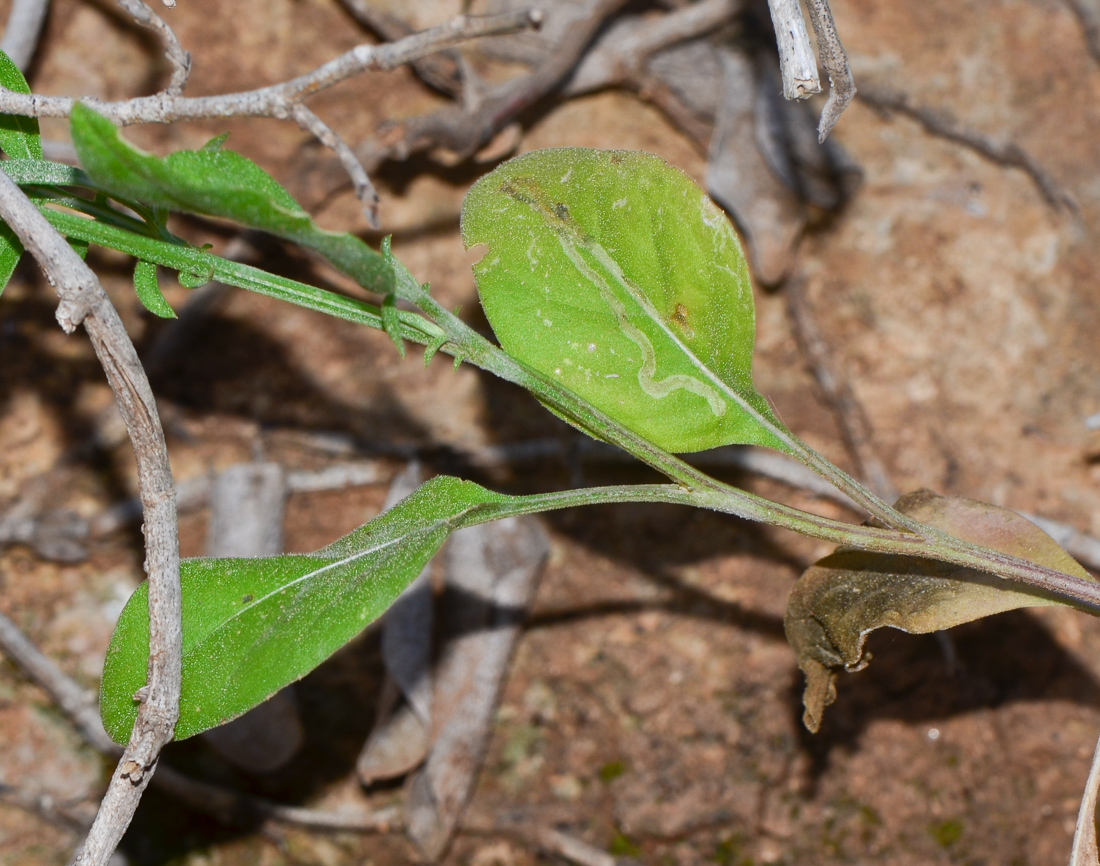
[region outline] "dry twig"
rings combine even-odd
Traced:
[[[523,11],[486,16],[461,16],[447,23],[413,35],[397,42],[378,45],[362,44],[308,73],[282,83],[248,91],[202,97],[185,97],[162,93],[115,102],[86,99],[85,103],[118,124],[161,123],[222,117],[258,117],[289,118],[292,108],[314,94],[366,71],[388,71],[442,49],[478,37],[513,32],[535,26],[541,19],[535,12]],[[0,113],[39,117],[68,117],[76,101],[72,98],[20,94],[0,88]]]
[[[563,96],[575,96],[618,85],[629,85],[636,79],[648,80],[645,71],[646,64],[654,55],[677,44],[697,38],[729,23],[743,8],[743,0],[702,0],[661,16],[649,18],[629,18],[617,23],[599,38],[579,63],[562,90]]]
[[[308,97],[366,70],[390,70],[471,38],[512,32],[537,26],[542,18],[536,11],[523,11],[484,16],[461,16],[445,24],[385,45],[361,45],[309,73],[283,83],[250,91],[189,99],[180,95],[190,69],[190,59],[167,24],[140,0],[118,0],[139,22],[156,33],[174,70],[169,87],[161,93],[119,102],[104,102],[88,99],[86,103],[118,124],[161,123],[217,117],[261,116],[293,120],[334,152],[351,180],[371,225],[377,227],[377,195],[361,162],[337,134],[303,104]],[[75,100],[65,97],[48,97],[20,94],[0,88],[0,114],[61,118],[70,114]]]
[[[575,22],[565,33],[557,50],[532,73],[514,78],[481,95],[473,111],[457,104],[395,125],[377,142],[370,142],[358,151],[360,156],[369,166],[376,166],[387,158],[406,159],[412,154],[435,148],[441,148],[463,157],[474,153],[488,143],[520,113],[562,84],[580,60],[602,23],[622,8],[629,0],[596,0],[591,14]]]
[[[392,808],[375,811],[353,810],[329,811],[287,806],[194,780],[168,767],[159,767],[151,783],[191,807],[230,826],[247,825],[259,820],[318,829],[347,830],[359,832],[389,832],[400,827],[399,810]],[[118,758],[123,752],[106,734],[99,717],[96,696],[81,687],[46,656],[6,617],[0,614],[0,649],[27,677],[40,686],[68,717],[86,743],[106,757]]]
[[[1096,825],[1098,792],[1100,788],[1100,740],[1098,740],[1079,809],[1069,866],[1096,866],[1100,861],[1100,853],[1098,849]]]
[[[887,116],[892,112],[898,112],[914,119],[928,132],[963,145],[1001,166],[1019,168],[1028,174],[1046,201],[1056,209],[1063,209],[1075,216],[1079,216],[1079,206],[1073,195],[1062,189],[1043,167],[1026,151],[1014,142],[999,140],[965,126],[949,115],[915,102],[908,94],[882,87],[865,85],[859,92],[859,98],[874,109]]]
[[[823,143],[856,93],[854,82],[847,56],[842,44],[827,0],[807,0],[807,6],[818,43],[821,61],[829,75],[830,91],[821,115],[818,130],[818,143]]]
[[[141,0],[117,0],[118,4],[126,10],[139,25],[152,31],[160,42],[165,55],[173,70],[170,81],[164,93],[171,96],[177,96],[182,93],[191,69],[191,58],[189,53],[183,49],[176,35],[165,21]]]
[[[817,70],[817,63],[813,53],[798,0],[768,0],[779,55],[784,97],[789,100],[806,98],[822,90]]]
[[[0,613],[0,651],[19,667],[31,680],[40,685],[73,723],[84,740],[99,752],[109,754],[118,754],[120,750],[107,735],[100,720],[96,696],[66,675],[27,638],[9,618]]]
[[[148,677],[129,744],[115,772],[92,829],[76,860],[85,866],[107,863],[126,829],[154,769],[161,749],[171,738],[178,715],[181,655],[179,565],[174,487],[164,438],[152,393],[135,349],[98,278],[7,175],[0,176],[0,215],[36,259],[61,299],[56,318],[68,334],[83,322],[114,394],[130,436],[138,466],[139,487],[145,515],[146,569],[149,580],[150,643]]]
[[[346,831],[364,833],[387,833],[401,831],[403,824],[399,809],[392,807],[373,811],[357,809],[323,810],[283,805],[192,779],[167,767],[161,767],[153,779],[153,785],[189,806],[229,826],[246,826],[261,821],[320,831]],[[105,734],[95,707],[95,698],[70,678],[24,636],[7,618],[0,614],[0,649],[66,713],[86,742],[102,754],[115,757],[122,751]],[[615,859],[582,841],[558,830],[531,822],[521,815],[503,815],[489,827],[471,826],[472,832],[495,832],[517,837],[542,850],[583,866],[615,866]],[[47,810],[70,828],[81,823],[35,795],[11,796],[19,805],[40,813]]]
[[[784,287],[788,316],[796,339],[816,380],[838,420],[845,445],[858,467],[859,475],[878,496],[891,502],[899,496],[873,446],[870,424],[862,407],[846,379],[837,372],[827,344],[817,324],[805,293],[803,281],[799,276],[787,281]]]
[[[378,216],[379,196],[363,166],[359,161],[354,152],[337,133],[308,108],[299,102],[290,109],[290,115],[304,131],[311,133],[323,144],[335,153],[348,176],[352,181],[354,193],[362,205],[369,224],[376,229],[380,226]]]
[[[37,47],[49,5],[49,0],[14,0],[0,45],[0,49],[7,54],[12,61],[20,70],[25,72],[31,61]]]
[[[462,72],[457,54],[452,50],[447,50],[414,61],[410,64],[421,80],[444,95],[455,97],[460,95],[462,87]],[[385,41],[393,42],[411,35],[414,31],[407,23],[378,7],[376,3],[369,0],[340,0],[341,4],[356,22]]]

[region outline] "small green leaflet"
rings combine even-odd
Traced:
[[[177,318],[176,313],[163,296],[157,279],[156,266],[151,263],[139,260],[136,264],[134,274],[134,283],[137,296],[142,305],[151,313],[161,318]]]
[[[0,147],[9,158],[42,160],[43,156],[38,119],[14,115],[0,115]],[[0,85],[14,92],[25,94],[31,93],[28,83],[19,69],[4,52],[0,51]]]
[[[449,477],[436,477],[380,517],[315,553],[251,559],[190,559],[181,565],[183,648],[182,696],[175,738],[182,739],[231,720],[309,672],[379,616],[420,572],[453,530],[517,512],[525,498],[492,493],[476,484]],[[101,713],[106,730],[116,742],[126,743],[138,710],[132,695],[145,683],[149,637],[146,588],[143,583],[125,606],[108,650],[101,686]]]
[[[688,177],[656,156],[640,153],[569,148],[534,152],[509,161],[479,181],[466,197],[461,222],[467,248],[485,243],[489,250],[474,268],[483,307],[502,347],[516,358],[585,399],[608,416],[667,451],[690,452],[732,443],[760,444],[785,450],[780,437],[786,432],[753,384],[751,370],[755,327],[752,291],[741,246],[727,218]]]
[[[0,115],[0,147],[9,159],[32,160],[41,160],[43,156],[37,119],[13,115]],[[0,223],[0,293],[10,280],[23,252],[22,244],[11,229],[6,224]],[[5,52],[0,51],[0,85],[15,92],[25,94],[30,92],[30,88],[21,72]]]
[[[262,230],[315,250],[367,289],[385,295],[393,291],[393,268],[382,256],[353,235],[322,230],[284,188],[251,160],[222,148],[218,138],[199,151],[179,151],[160,158],[143,152],[124,142],[112,122],[80,103],[72,111],[71,129],[75,149],[88,174],[98,186],[122,198],[175,211],[221,217]]]
[[[5,289],[10,280],[21,257],[23,250],[21,242],[12,230],[6,223],[0,222],[0,294]]]

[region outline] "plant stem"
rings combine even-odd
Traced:
[[[1006,580],[1017,581],[1044,591],[1093,614],[1100,614],[1100,583],[1069,575],[1005,553],[976,546],[947,535],[930,540],[899,531],[854,525],[810,515],[727,486],[711,479],[711,489],[689,491],[678,485],[630,485],[570,490],[512,498],[504,505],[497,503],[473,508],[461,521],[463,526],[520,514],[528,514],[579,506],[633,502],[659,502],[705,508],[788,529],[804,535],[871,552],[934,559],[963,567],[991,573]]]
[[[569,491],[525,498],[516,515],[594,503],[656,501],[701,507],[788,529],[800,534],[867,551],[924,557],[972,568],[1037,587],[1092,612],[1100,612],[1100,585],[996,551],[974,545],[901,515],[788,432],[782,439],[795,455],[878,517],[888,528],[852,525],[796,509],[724,484],[619,425],[574,394],[517,361],[445,309],[392,257],[399,295],[416,304],[429,318],[398,310],[400,337],[433,348],[490,372],[525,389],[565,419],[596,438],[618,446],[673,480],[676,485],[649,485]],[[122,251],[149,262],[188,273],[209,273],[212,279],[379,330],[384,330],[380,307],[221,258],[186,245],[182,240],[163,241],[49,208],[41,208],[49,221],[65,235]]]

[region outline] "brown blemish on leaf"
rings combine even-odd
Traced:
[[[669,318],[669,322],[677,327],[685,337],[690,338],[694,337],[695,333],[689,322],[689,309],[682,303],[677,303],[672,314]]]

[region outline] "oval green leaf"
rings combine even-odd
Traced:
[[[1013,583],[984,572],[922,558],[841,549],[817,562],[802,575],[791,592],[785,617],[785,632],[806,677],[803,723],[813,732],[818,731],[825,707],[835,699],[836,669],[858,670],[865,666],[864,646],[868,633],[887,626],[915,634],[929,633],[1017,608],[1056,605],[1065,603],[1037,589]],[[1093,578],[1046,533],[1017,513],[982,502],[956,497],[943,497],[926,489],[905,495],[895,505],[900,512],[961,539],[1089,580]]]
[[[424,567],[451,532],[466,525],[506,515],[519,498],[493,493],[475,484],[448,477],[436,477],[380,517],[315,553],[250,559],[190,559],[181,564],[183,655],[180,715],[174,737],[182,739],[231,720],[309,672],[380,616]],[[149,638],[146,585],[142,584],[129,600],[120,617],[107,654],[101,686],[101,715],[107,732],[117,743],[126,743],[138,711],[134,693],[145,684]]]
[[[162,158],[142,152],[125,142],[112,122],[79,102],[71,114],[71,127],[74,146],[85,169],[96,185],[118,197],[177,211],[226,218],[311,248],[366,288],[387,295],[393,288],[392,265],[353,234],[323,231],[285,189],[255,163],[241,155],[217,146],[208,146],[198,151],[179,151]]]
[[[759,444],[786,450],[777,435],[786,432],[752,382],[754,303],[746,263],[735,233],[727,218],[687,176],[658,157],[642,153],[568,148],[533,152],[507,162],[479,181],[465,198],[461,225],[467,248],[484,243],[489,250],[474,268],[483,307],[502,347],[519,360],[577,394],[616,421],[669,452],[690,452],[733,443]]]

